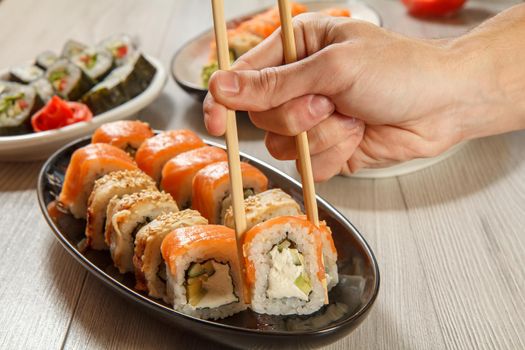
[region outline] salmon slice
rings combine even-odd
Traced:
[[[148,123],[136,120],[134,121],[118,121],[104,124],[97,129],[95,131],[92,137],[92,143],[107,143],[117,147],[126,151],[132,155],[133,157],[136,151],[145,140],[153,136],[155,134]]]

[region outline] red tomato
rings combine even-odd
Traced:
[[[453,13],[460,9],[464,4],[467,0],[402,0],[411,15],[423,17],[440,16],[445,16]]]
[[[36,132],[60,128],[71,124],[83,121],[88,121],[92,119],[92,114],[88,107],[84,104],[76,102],[69,102],[63,100],[57,96],[53,96],[49,102],[41,109],[32,116],[31,123],[34,131]]]

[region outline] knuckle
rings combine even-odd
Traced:
[[[276,92],[279,85],[279,78],[278,69],[275,67],[271,67],[261,70],[257,76],[258,77],[255,84],[261,96],[265,96],[265,98],[270,99],[266,102],[272,107],[275,107],[275,104],[273,104],[271,96]]]

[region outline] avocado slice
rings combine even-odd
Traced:
[[[294,282],[294,283],[304,294],[308,296],[312,290],[311,283],[309,278],[306,274],[302,274],[298,276]]]
[[[202,279],[199,277],[192,277],[194,278],[189,278],[188,277],[186,290],[188,303],[192,305],[193,306],[197,306],[198,304],[205,295],[206,294],[206,290],[202,288]]]
[[[209,260],[202,264],[202,266],[209,277],[211,277],[215,272],[215,268],[214,270],[213,264],[211,260]]]

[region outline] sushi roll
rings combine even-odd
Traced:
[[[59,58],[54,52],[50,51],[45,51],[38,55],[36,59],[36,65],[45,71],[46,70],[54,64]]]
[[[163,213],[177,212],[178,208],[176,203],[169,194],[155,190],[145,190],[131,194],[124,195],[120,198],[116,196],[111,199],[107,207],[106,220],[105,239],[110,251],[115,267],[117,267],[120,273],[133,272],[133,261],[135,236],[140,229]]]
[[[224,161],[211,164],[198,171],[193,180],[192,189],[192,208],[198,211],[213,224],[218,224],[223,222],[226,211],[231,206],[230,185],[229,170],[227,161]],[[245,198],[267,190],[268,180],[262,172],[248,163],[241,162],[242,179]]]
[[[101,81],[105,76],[109,74],[113,66],[113,57],[107,50],[103,49],[87,49],[79,53],[71,56],[70,60],[76,65],[82,69],[84,73],[94,81]]]
[[[126,102],[137,96],[148,88],[156,73],[156,69],[141,54],[137,53],[126,58],[126,63],[113,70],[104,80],[95,86],[82,97],[83,102],[88,105],[94,114],[99,114],[104,112]]]
[[[136,46],[130,36],[123,34],[117,34],[103,40],[97,47],[101,47],[110,52],[116,65],[122,65],[136,50]]]
[[[134,157],[136,151],[145,140],[155,135],[149,124],[138,120],[128,121],[123,120],[104,124],[97,129],[95,131],[92,137],[92,143],[108,143],[124,150],[132,156]]]
[[[60,205],[69,210],[75,218],[86,218],[87,202],[96,180],[108,173],[119,170],[133,170],[137,169],[136,165],[131,157],[124,151],[116,147],[106,144],[99,143],[97,144],[90,144],[78,149],[72,154],[70,162],[67,168],[61,192],[59,196],[59,201]]]
[[[332,233],[330,227],[328,227],[325,221],[320,221],[320,229],[321,237],[323,248],[323,260],[325,267],[325,274],[327,285],[328,291],[338,284],[339,280],[337,262],[338,254],[332,237]]]
[[[119,198],[126,194],[130,194],[144,190],[156,190],[156,186],[153,180],[148,176],[139,170],[124,170],[112,172],[95,181],[93,189],[88,199],[86,225],[85,233],[87,240],[87,245],[96,250],[109,249],[105,242],[104,234],[106,219],[106,210],[110,200],[113,198]]]
[[[327,301],[325,271],[322,256],[322,244],[319,229],[308,221],[297,217],[282,216],[268,220],[255,226],[245,233],[243,237],[243,245],[245,272],[245,280],[251,300],[251,307],[255,312],[274,315],[310,314],[320,309]]]
[[[36,65],[30,64],[22,65],[14,67],[10,71],[10,79],[11,81],[23,84],[29,84],[43,77],[44,75],[44,71]]]
[[[58,95],[66,100],[75,101],[81,98],[93,85],[93,81],[76,65],[64,59],[61,59],[51,66],[46,73],[46,77],[51,84]]]
[[[74,40],[69,39],[65,44],[64,44],[62,52],[61,57],[69,59],[75,55],[76,55],[89,48],[88,47],[88,46],[84,44]]]
[[[159,183],[160,181],[162,169],[167,161],[181,153],[194,149],[205,146],[204,142],[197,134],[190,130],[183,129],[179,130],[165,131],[144,141],[136,153],[136,162],[141,169]]]
[[[302,214],[299,204],[289,195],[280,189],[275,188],[259,193],[245,199],[244,203],[247,223],[247,229],[249,229],[257,224],[278,216],[294,216]],[[225,213],[224,222],[225,226],[234,228],[234,220],[232,208],[230,206]]]
[[[30,84],[35,90],[38,98],[41,100],[42,104],[44,104],[48,102],[53,96],[54,95],[54,91],[52,86],[48,80],[44,78],[42,78],[37,80]]]
[[[40,107],[35,90],[33,87],[15,83],[0,81],[0,135],[12,135],[31,132],[30,118],[33,113]]]
[[[217,319],[227,317],[243,310],[247,307],[244,301],[243,289],[234,231],[224,226],[214,225],[201,225],[176,229],[166,236],[161,246],[162,255],[166,264],[167,286],[167,296],[174,309],[189,315],[205,319]]]
[[[136,280],[136,289],[143,291],[147,291],[149,296],[156,298],[162,299],[166,302],[170,302],[166,294],[166,266],[162,258],[161,251],[161,245],[166,235],[177,228],[201,225],[207,225],[208,221],[204,218],[196,211],[187,209],[179,212],[172,212],[165,214],[159,216],[154,220],[140,229],[137,234],[135,240],[135,247],[133,261]]]
[[[162,170],[162,175],[161,188],[172,195],[182,209],[191,207],[192,182],[195,175],[199,170],[208,165],[219,161],[223,161],[227,160],[227,155],[225,151],[219,148],[211,146],[205,146],[189,151],[180,154],[169,160],[164,166]]]

